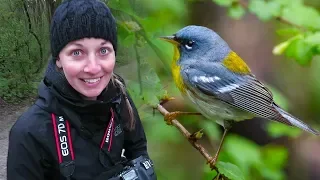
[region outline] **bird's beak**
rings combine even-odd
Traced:
[[[179,42],[175,40],[175,36],[161,36],[163,37],[158,37],[161,39],[175,45],[179,45]]]

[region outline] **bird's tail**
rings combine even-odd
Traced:
[[[279,113],[281,114],[282,118],[286,119],[284,120],[280,120],[280,121],[290,125],[295,126],[304,130],[313,134],[318,135],[319,135],[319,132],[316,130],[315,130],[305,123],[298,119],[292,115],[288,113],[275,104],[274,105],[274,106]],[[286,121],[286,122],[283,121],[287,120]]]

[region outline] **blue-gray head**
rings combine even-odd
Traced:
[[[212,61],[220,61],[224,59],[228,54],[231,51],[228,45],[217,33],[210,29],[202,26],[189,25],[181,29],[172,36],[161,37],[164,39],[176,45],[180,53],[180,59],[181,63],[190,63],[190,61],[200,61],[204,59]]]

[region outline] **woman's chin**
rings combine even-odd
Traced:
[[[98,91],[96,90],[97,91],[83,92],[81,93],[84,99],[89,100],[96,100],[97,98],[101,93],[103,89]]]
[[[85,82],[81,82],[76,90],[81,94],[83,95],[84,99],[91,100],[96,100],[96,99],[106,87],[109,82],[109,80],[105,77],[103,77],[99,82],[93,83],[90,84]]]

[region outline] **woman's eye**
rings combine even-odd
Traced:
[[[193,45],[194,45],[194,41],[190,40],[191,41],[187,41],[185,44],[185,48],[189,50],[191,50]]]
[[[104,55],[108,53],[108,50],[105,48],[101,48],[100,51],[101,54]]]
[[[73,51],[72,54],[74,56],[80,56],[81,55],[81,51],[79,50],[75,50],[77,51]]]

